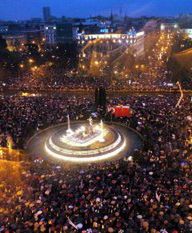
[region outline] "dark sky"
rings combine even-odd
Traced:
[[[0,19],[10,19],[15,20],[24,19],[28,19],[32,17],[42,17],[42,6],[50,6],[52,10],[52,15],[59,16],[76,16],[83,17],[96,15],[101,14],[105,15],[109,15],[111,10],[114,12],[120,12],[121,7],[123,15],[126,13],[131,16],[141,16],[145,15],[149,16],[153,15],[160,16],[170,16],[177,15],[181,13],[192,13],[192,0],[0,0]]]

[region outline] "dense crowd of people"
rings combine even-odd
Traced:
[[[0,80],[0,89],[35,91],[53,91],[57,90],[62,91],[93,91],[96,87],[101,86],[107,87],[109,91],[143,91],[174,91],[177,87],[174,80],[172,80],[172,73],[169,68],[167,62],[170,56],[174,36],[172,33],[168,34],[161,33],[158,37],[158,39],[153,47],[145,54],[145,58],[143,58],[137,62],[133,62],[133,66],[124,73],[122,71],[126,66],[126,64],[121,64],[122,68],[118,69],[118,65],[111,64],[111,70],[98,74],[97,75],[90,71],[90,60],[85,61],[86,67],[83,71],[79,69],[69,70],[65,67],[63,67],[44,65],[37,67],[34,71],[29,69],[28,72],[21,69],[17,77],[12,77],[8,78],[2,82]],[[191,86],[185,86],[188,90]],[[93,52],[92,49],[89,53]]]
[[[5,180],[0,181],[0,232],[81,232],[88,233],[95,232],[142,233],[146,232],[155,233],[187,233],[192,231],[191,172],[192,145],[190,139],[192,128],[192,108],[191,97],[186,96],[180,107],[175,108],[178,96],[174,95],[151,96],[142,96],[109,97],[108,102],[112,105],[121,104],[130,105],[134,113],[131,119],[124,118],[120,119],[113,119],[134,128],[144,136],[144,148],[133,155],[133,161],[129,161],[125,158],[115,161],[107,161],[101,164],[92,164],[85,166],[75,166],[45,160],[40,154],[35,157],[31,157],[21,163],[20,174],[19,178],[9,183]],[[14,148],[22,148],[31,132],[51,125],[66,121],[66,116],[69,112],[72,119],[87,119],[94,110],[93,105],[94,99],[90,96],[52,96],[30,97],[6,96],[1,99],[0,114],[1,146],[6,145],[7,136],[12,137]]]
[[[0,83],[0,89],[9,90],[37,91],[72,91],[70,92],[78,91],[83,92],[94,91],[95,88],[99,86],[103,86],[108,88],[108,91],[140,91],[138,92],[145,91],[173,91],[178,89],[174,83],[167,81],[161,77],[160,78],[161,81],[155,80],[150,81],[146,79],[148,78],[148,73],[139,74],[135,78],[131,76],[131,74],[129,78],[110,78],[89,76],[79,75],[74,76],[66,75],[64,70],[60,72],[54,70],[54,71],[50,72],[48,76],[40,77],[34,76],[30,74],[26,74],[25,77],[17,77],[8,79],[5,83]]]

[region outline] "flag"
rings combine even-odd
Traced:
[[[116,116],[114,117],[131,117],[132,116],[132,112],[129,106],[118,106],[114,107],[114,113],[112,113]]]
[[[73,223],[69,217],[68,216],[68,221],[71,226],[73,226],[77,231],[78,229],[78,227]]]
[[[161,195],[162,194],[158,195],[157,190],[155,195],[158,202],[160,202]]]

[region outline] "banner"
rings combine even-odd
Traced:
[[[116,117],[130,117],[132,116],[132,112],[129,106],[116,106],[115,108],[114,106],[113,115]]]

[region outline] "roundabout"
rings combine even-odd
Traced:
[[[50,127],[41,131],[36,134],[28,141],[27,146],[27,152],[34,156],[38,156],[38,154],[42,154],[46,158],[50,158],[66,162],[75,163],[90,163],[106,161],[110,160],[117,159],[124,156],[130,156],[136,150],[140,149],[143,144],[142,140],[139,134],[130,128],[115,123],[111,124],[100,121],[93,121],[91,118],[86,121],[77,121],[71,122],[68,116],[68,122],[66,123]]]

